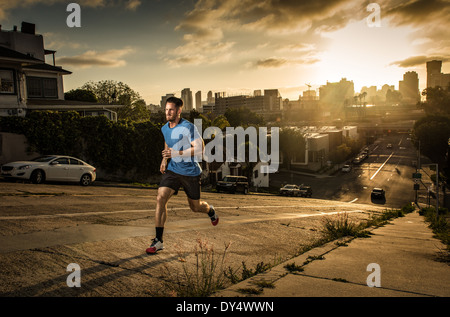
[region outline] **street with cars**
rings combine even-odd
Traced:
[[[246,268],[254,268],[259,264],[285,261],[302,248],[321,238],[324,219],[346,212],[352,221],[363,221],[389,208],[399,208],[414,200],[412,173],[415,169],[416,153],[406,133],[383,136],[368,148],[368,157],[360,164],[346,163],[351,167],[349,171],[338,170],[330,175],[313,175],[297,174],[281,171],[271,176],[275,182],[280,179],[291,185],[292,194],[247,191],[245,186],[224,192],[204,191],[201,198],[214,206],[221,219],[218,227],[213,227],[205,215],[192,212],[188,207],[186,195],[181,190],[169,203],[165,249],[152,257],[144,253],[154,234],[154,215],[157,187],[102,182],[97,179],[88,186],[80,186],[80,178],[72,182],[52,181],[36,184],[29,180],[1,180],[0,185],[0,296],[157,296],[167,269],[180,273],[180,267],[194,262],[199,246],[209,246],[219,253],[226,253],[226,265],[238,271],[245,262]],[[79,289],[67,287],[67,268],[72,262],[81,266],[83,287]],[[308,187],[311,194],[304,198],[300,193],[302,187]],[[373,197],[374,188],[382,190],[384,197]],[[20,168],[29,170],[28,163],[20,163]],[[419,197],[423,196],[424,189],[420,188]],[[277,248],[267,248],[275,242]],[[64,165],[59,162],[48,167]]]

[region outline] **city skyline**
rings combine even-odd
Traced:
[[[100,0],[92,1],[78,1],[81,8],[81,27],[69,28],[65,22],[69,14],[66,10],[68,2],[56,0],[49,2],[35,0],[20,4],[14,1],[5,1],[0,11],[2,29],[9,30],[24,21],[36,24],[36,32],[43,35],[46,49],[56,50],[56,65],[73,72],[64,79],[65,91],[81,87],[87,81],[114,80],[124,82],[141,95],[147,104],[159,104],[162,96],[173,93],[179,97],[183,88],[190,88],[193,93],[201,91],[204,100],[208,91],[250,94],[255,90],[278,89],[282,97],[295,100],[311,85],[315,91],[328,82],[337,82],[344,78],[354,83],[356,93],[363,87],[393,85],[397,91],[404,74],[410,71],[418,72],[420,92],[426,87],[426,62],[434,59],[443,60],[442,73],[449,73],[450,30],[447,19],[450,8],[448,1],[376,1],[379,7],[380,25],[375,27],[368,19],[373,12],[368,9],[369,1],[319,1],[312,3],[301,1],[237,1],[193,0],[172,2],[127,0],[115,1]]]

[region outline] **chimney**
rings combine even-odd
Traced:
[[[21,32],[24,33],[30,34],[34,35],[35,33],[35,24],[30,23],[26,22],[22,22],[21,28]]]

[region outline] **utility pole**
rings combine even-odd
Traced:
[[[439,213],[439,168],[437,163],[436,165],[436,214],[438,217]]]
[[[434,165],[436,168],[436,204],[436,215],[439,215],[439,166],[437,163],[433,163],[433,164],[424,164],[427,166],[432,166]],[[431,176],[429,175],[428,175],[429,177]]]

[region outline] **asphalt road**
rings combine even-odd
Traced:
[[[365,204],[381,206],[387,208],[400,208],[406,204],[410,204],[415,198],[415,193],[413,189],[413,184],[412,173],[416,171],[413,162],[417,160],[417,154],[415,149],[411,142],[407,133],[400,133],[385,136],[377,139],[375,143],[369,146],[369,157],[360,164],[351,164],[352,168],[351,172],[345,172],[339,171],[328,177],[320,176],[316,177],[298,173],[297,174],[285,172],[276,176],[280,181],[287,180],[296,184],[306,184],[311,186],[313,190],[313,198],[342,201],[343,202],[355,202]],[[371,190],[376,187],[385,189],[386,195],[386,200],[371,200]],[[392,144],[392,148],[387,148],[388,144]]]
[[[412,176],[415,150],[407,139],[407,133],[383,137],[370,147],[370,157],[360,165],[354,166],[350,173],[339,172],[326,178],[293,175],[294,182],[310,184],[313,188],[313,198],[284,197],[253,192],[248,195],[204,192],[202,198],[215,206],[220,218],[219,226],[213,227],[206,215],[194,213],[188,209],[185,193],[181,192],[170,200],[168,207],[169,212],[164,236],[165,249],[152,257],[144,252],[154,235],[154,214],[156,189],[115,185],[107,186],[98,182],[88,187],[66,184],[35,184],[19,182],[0,182],[0,286],[0,296],[167,296],[168,284],[185,272],[195,271],[196,265],[211,256],[224,269],[229,268],[239,276],[245,267],[254,271],[258,265],[273,265],[286,261],[322,237],[324,220],[346,212],[351,221],[358,222],[389,208],[398,208],[414,200]],[[81,271],[81,288],[67,286],[67,279],[70,273],[66,270],[70,263],[79,264]],[[369,194],[374,186],[386,189],[386,201],[372,201]],[[394,145],[391,149],[386,148],[387,143]],[[284,177],[282,172],[274,177]]]
[[[0,182],[0,296],[158,296],[167,291],[167,278],[175,278],[187,267],[194,270],[198,258],[213,254],[224,268],[230,268],[239,276],[244,266],[254,271],[259,263],[275,264],[285,261],[321,237],[324,219],[345,211],[352,221],[367,219],[384,207],[304,198],[292,198],[252,193],[248,195],[232,194],[203,193],[203,198],[215,206],[220,218],[219,226],[213,227],[206,215],[194,213],[188,209],[184,191],[172,198],[168,206],[169,214],[165,232],[165,249],[152,257],[144,252],[154,235],[154,213],[156,189],[117,187],[106,187],[99,184],[88,187],[82,187],[78,185],[50,184],[35,185],[28,183]],[[67,287],[67,266],[74,262],[81,267],[81,288]]]

